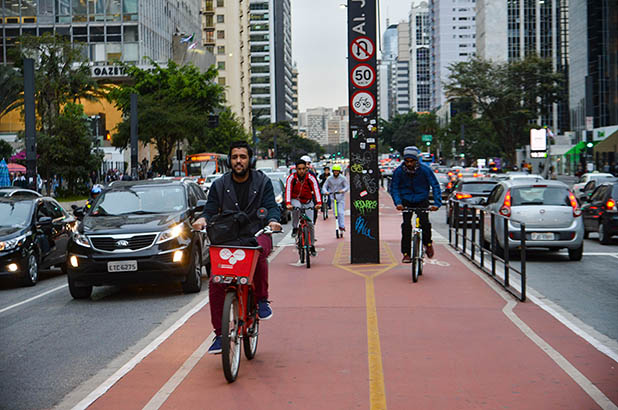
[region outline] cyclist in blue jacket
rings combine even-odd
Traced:
[[[430,167],[421,163],[418,150],[412,146],[404,148],[403,156],[404,160],[400,166],[396,168],[392,176],[391,195],[397,209],[402,211],[404,207],[427,208],[431,211],[436,211],[441,205],[441,192],[439,183]],[[411,254],[412,213],[403,213],[401,249],[403,256],[402,263],[411,263]],[[423,232],[422,241],[425,248],[425,252],[429,258],[433,258],[434,252],[431,235],[431,226],[427,212],[418,212],[421,227]],[[430,186],[433,191],[434,205],[429,207],[429,192]]]

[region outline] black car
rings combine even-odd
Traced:
[[[10,197],[0,197],[0,276],[20,277],[26,285],[33,286],[38,281],[38,269],[59,266],[65,270],[67,244],[76,224],[75,218],[69,215],[54,199],[46,197],[24,197],[18,195]]]
[[[451,208],[450,199],[456,200],[473,205],[481,204],[489,195],[494,187],[499,182],[494,179],[473,177],[474,178],[464,178],[457,180],[449,195],[449,201],[447,201],[446,218],[446,223],[449,224],[453,217],[454,210]],[[463,208],[460,207],[460,213],[459,218],[463,220]],[[469,220],[471,223],[471,218]]]
[[[581,209],[584,223],[584,237],[588,238],[590,232],[599,232],[599,240],[601,244],[611,244],[611,237],[618,234],[618,182],[611,183],[604,183],[596,187],[596,188]]]
[[[200,292],[202,283],[202,276],[206,273],[209,262],[208,243],[206,235],[192,231],[191,222],[201,212],[206,201],[206,196],[196,183],[189,181],[168,180],[118,181],[105,188],[80,222],[69,243],[67,268],[69,289],[74,299],[90,298],[93,286],[148,283],[171,281],[180,281],[184,292]]]

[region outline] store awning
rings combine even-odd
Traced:
[[[564,155],[577,155],[581,153],[585,153],[587,148],[587,146],[586,148],[587,142],[583,141],[580,141],[580,142],[567,151]],[[599,143],[597,142],[592,142],[593,146]]]
[[[618,130],[603,140],[598,143],[594,148],[594,153],[611,152],[618,153]]]

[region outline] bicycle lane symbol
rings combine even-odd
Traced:
[[[358,115],[367,115],[373,111],[375,107],[375,100],[374,96],[370,93],[366,91],[358,91],[352,96],[351,101],[351,107],[354,112]]]

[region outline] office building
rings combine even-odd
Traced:
[[[431,23],[431,54],[430,58],[431,70],[431,109],[437,109],[446,102],[444,86],[449,80],[450,71],[448,67],[452,64],[470,59],[476,52],[476,17],[475,0],[460,0],[456,2],[449,0],[431,0],[429,6],[429,16]],[[506,4],[506,0],[500,0]]]
[[[322,107],[307,109],[306,114],[306,120],[307,138],[311,139],[317,142],[321,145],[326,145],[329,143],[328,132],[328,121],[333,117],[333,109]]]
[[[299,73],[295,62],[292,71],[292,109],[293,107],[292,115],[293,113],[292,122],[292,127],[297,131],[299,131],[299,121],[298,98],[298,77]]]
[[[293,66],[291,45],[291,9],[290,0],[250,0],[250,21],[249,25],[250,41],[251,75],[251,94],[253,115],[265,120],[272,122],[293,120],[293,86],[292,75]]]
[[[430,41],[431,35],[428,4],[423,2],[418,5],[412,5],[409,16],[410,62],[410,110],[417,112],[428,112],[431,108],[431,80],[430,57]]]
[[[389,25],[387,20],[387,28],[383,35],[383,46],[382,57],[377,66],[378,107],[379,111],[378,113],[379,117],[387,121],[391,119],[396,112],[396,79],[398,44],[398,30],[396,24]]]
[[[217,80],[219,84],[225,87],[225,91],[227,104],[240,120],[246,130],[250,130],[252,126],[251,105],[249,39],[249,3],[245,1],[203,0],[202,15],[203,34],[202,39],[205,49],[209,51],[215,55],[219,75]]]
[[[410,109],[410,30],[408,22],[400,22],[397,26],[398,53],[396,59],[396,73],[395,94],[396,114],[406,114]]]

